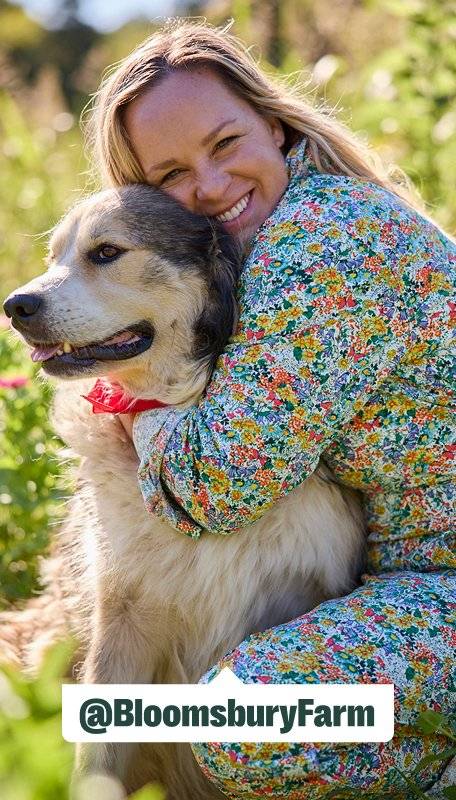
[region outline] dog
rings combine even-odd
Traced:
[[[34,668],[51,641],[69,630],[78,633],[83,659],[80,680],[91,683],[193,683],[247,636],[299,616],[323,600],[348,593],[357,583],[364,551],[364,517],[358,493],[338,484],[322,460],[314,474],[246,529],[224,536],[205,534],[195,541],[146,511],[137,478],[138,457],[118,418],[111,414],[94,415],[84,396],[100,376],[118,384],[132,397],[151,398],[184,409],[196,403],[203,394],[218,357],[237,325],[236,289],[242,260],[235,243],[214,220],[191,213],[158,189],[140,184],[99,193],[80,201],[57,226],[51,238],[47,272],[10,295],[3,308],[47,374],[57,379],[53,416],[56,431],[79,460],[76,491],[54,553],[45,566],[54,623],[47,619],[45,631],[38,621],[41,598],[35,599],[29,609],[2,620],[17,660]],[[204,800],[223,796],[203,777],[188,744],[99,744],[78,746],[77,769],[80,773],[101,772],[117,775],[129,792],[154,779],[166,787],[168,800]],[[28,630],[15,652],[14,634],[19,638],[21,615]]]

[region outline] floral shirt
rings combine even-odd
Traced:
[[[182,411],[170,407],[136,415],[133,438],[140,458],[139,479],[147,509],[187,535],[198,538],[203,530],[224,535],[255,521],[277,501],[312,474],[322,456],[342,484],[361,490],[366,512],[371,572],[456,568],[454,548],[455,453],[454,348],[456,244],[394,194],[369,181],[317,172],[303,139],[286,157],[291,181],[277,207],[260,228],[245,263],[239,286],[239,327],[219,359],[209,385],[198,406]]]

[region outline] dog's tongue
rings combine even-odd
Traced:
[[[34,348],[31,354],[31,358],[33,362],[43,361],[47,360],[53,356],[61,348],[61,344],[57,344],[59,345],[55,345],[44,347],[38,347]]]

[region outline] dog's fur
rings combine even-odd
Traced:
[[[250,634],[296,617],[326,598],[343,595],[356,584],[363,552],[363,516],[357,495],[337,484],[322,461],[313,476],[281,500],[250,528],[225,536],[204,534],[196,542],[146,512],[137,479],[138,458],[118,419],[109,414],[94,415],[82,396],[93,383],[93,375],[108,375],[134,396],[151,397],[183,408],[195,402],[203,392],[215,362],[236,324],[236,288],[240,259],[230,239],[208,219],[191,214],[160,192],[144,185],[104,192],[79,204],[60,222],[51,239],[50,270],[17,292],[41,296],[42,306],[36,318],[14,323],[30,343],[67,341],[79,346],[103,339],[142,320],[153,325],[154,338],[150,349],[129,360],[98,363],[80,380],[61,383],[55,398],[54,417],[56,430],[80,460],[77,489],[53,557],[47,562],[48,616],[42,620],[45,601],[39,597],[24,611],[4,616],[0,642],[10,642],[10,658],[34,668],[51,641],[69,629],[78,632],[84,656],[81,678],[87,682],[196,682],[209,667]],[[100,770],[116,774],[130,791],[155,778],[166,786],[169,800],[195,800],[221,796],[201,774],[188,745],[96,745],[79,747],[78,762],[80,770]],[[126,251],[109,265],[95,265],[89,254],[106,242]]]

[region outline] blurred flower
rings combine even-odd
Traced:
[[[392,134],[397,132],[399,128],[399,124],[397,120],[391,117],[386,117],[380,121],[380,127],[383,132],[387,134]]]
[[[22,719],[26,718],[29,711],[28,707],[25,701],[15,693],[11,684],[6,675],[0,673],[0,710],[5,716],[14,719]]]
[[[392,100],[396,98],[397,93],[392,81],[392,75],[388,69],[377,69],[372,75],[369,82],[365,88],[365,97],[372,99]]]
[[[17,203],[20,208],[27,209],[32,208],[45,191],[44,181],[37,177],[32,177],[23,186],[21,191],[17,199]]]
[[[456,130],[456,112],[451,111],[444,114],[435,125],[432,131],[433,140],[438,143],[443,142],[451,138],[454,134]]]
[[[63,132],[67,131],[71,129],[74,123],[74,116],[70,113],[66,112],[62,112],[55,115],[53,119],[52,123],[54,130],[59,132]]]
[[[331,54],[326,54],[316,62],[313,68],[313,79],[316,84],[326,84],[333,76],[339,67],[340,65],[340,59]]]
[[[0,388],[20,388],[27,384],[29,379],[25,376],[17,376],[12,378],[0,378]]]

